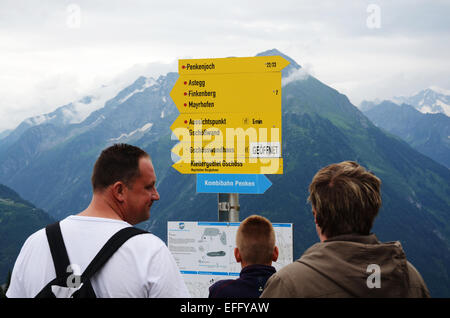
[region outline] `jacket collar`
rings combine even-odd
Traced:
[[[380,242],[375,235],[375,234],[372,233],[368,235],[363,235],[355,233],[350,233],[352,234],[346,234],[335,236],[331,238],[324,241],[324,243],[328,242],[341,241],[348,241],[361,243],[366,244],[379,244]]]
[[[267,273],[271,273],[272,274],[276,272],[276,269],[272,266],[256,264],[254,265],[249,265],[245,267],[241,270],[240,275],[241,277],[244,276],[257,274],[258,275]]]

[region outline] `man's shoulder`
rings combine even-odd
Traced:
[[[303,290],[304,286],[314,284],[314,273],[310,273],[311,269],[297,259],[297,260],[281,268],[269,278],[261,297],[264,298],[276,298],[280,297],[284,298],[295,297],[302,297],[307,294]]]
[[[16,261],[16,265],[21,266],[21,264],[27,260],[31,257],[42,257],[44,253],[48,250],[48,243],[45,231],[45,228],[44,228],[37,231],[32,234],[27,238],[22,246],[19,254]]]
[[[210,289],[213,289],[220,288],[227,285],[232,284],[234,282],[236,282],[236,280],[232,279],[223,279],[225,280],[220,280],[216,281],[213,285],[210,286]]]
[[[417,269],[408,261],[407,262],[408,272],[410,288],[412,288],[414,293],[415,292],[419,294],[414,295],[414,297],[430,297],[430,294],[427,286],[423,278]]]
[[[122,244],[115,254],[117,254],[113,259],[121,259],[121,262],[125,262],[128,264],[138,263],[136,264],[154,264],[160,262],[171,262],[173,257],[165,243],[158,237],[151,233],[142,233],[132,237]]]
[[[312,269],[303,262],[302,258],[301,258],[285,266],[280,269],[275,273],[273,275],[283,279],[294,279],[296,280],[300,278],[308,279],[310,276]]]
[[[167,248],[166,244],[158,237],[150,232],[145,232],[147,233],[142,233],[134,236],[132,237],[124,243],[124,245],[131,246],[132,246],[141,250],[142,249],[146,249],[150,248],[158,250],[159,249],[163,248],[163,249]]]
[[[84,235],[100,242],[106,242],[117,233],[123,229],[132,227],[131,225],[124,221],[113,219],[73,215],[68,217],[61,221],[61,225],[63,236],[66,234],[70,237],[77,237],[80,235]],[[157,249],[166,246],[162,240],[150,232],[144,232],[137,235],[133,236],[123,243],[123,246],[133,247],[141,250],[151,248],[155,248]]]
[[[223,280],[219,280],[209,287],[209,297],[216,298],[226,297],[228,294],[228,287],[232,286],[236,281],[237,280],[229,279],[225,279]]]
[[[285,266],[280,269],[270,277],[268,281],[271,285],[276,286],[275,289],[284,289],[283,293],[287,293],[292,296],[293,295],[306,294],[307,290],[303,290],[308,286],[312,286],[317,284],[317,282],[323,280],[323,278],[309,263],[308,265],[309,261],[302,256],[302,257],[289,264]]]
[[[43,242],[47,242],[47,238],[45,230],[45,228],[43,228],[38,230],[29,236],[24,243],[22,247],[22,250],[24,250],[28,248],[35,248],[33,247],[37,244],[43,244]]]

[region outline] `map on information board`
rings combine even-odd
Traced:
[[[241,270],[241,264],[236,262],[234,255],[236,233],[240,222],[194,222],[170,221],[168,224],[168,247],[174,257],[192,297],[197,298],[204,298],[208,297],[208,288],[218,280],[238,278]],[[278,270],[293,261],[293,228],[291,223],[273,223],[276,239],[276,245],[279,250],[279,256],[277,261],[271,264]]]

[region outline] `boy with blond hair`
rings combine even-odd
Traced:
[[[245,219],[239,226],[236,236],[236,246],[234,253],[236,261],[240,263],[242,268],[239,278],[234,280],[221,280],[212,285],[209,289],[209,298],[258,298],[261,294],[267,281],[276,271],[271,262],[278,260],[278,249],[275,245],[275,235],[273,227],[271,223],[267,218],[257,215],[252,215]]]

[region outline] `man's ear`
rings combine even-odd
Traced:
[[[234,250],[234,254],[236,261],[237,263],[238,261],[238,263],[242,261],[242,259],[238,248],[236,247]]]
[[[279,255],[279,251],[277,246],[274,247],[272,262],[273,260],[274,262],[277,261]]]
[[[121,181],[116,181],[111,187],[111,191],[113,196],[117,201],[121,203],[124,202],[127,189],[126,185]]]

